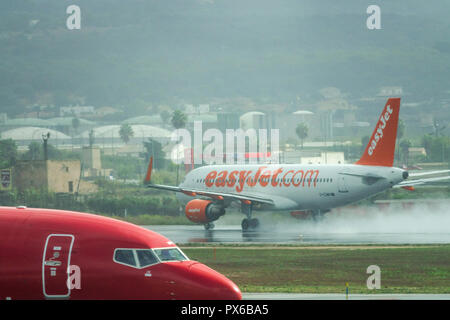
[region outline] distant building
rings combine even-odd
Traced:
[[[102,167],[100,149],[99,147],[82,147],[82,152],[83,176],[84,177],[99,177],[97,176],[105,177],[110,176],[112,169],[103,169]]]
[[[267,129],[266,114],[261,112],[255,111],[251,111],[253,112],[248,112],[244,114],[240,117],[240,125],[241,129],[245,130],[252,129],[258,130],[259,129]]]
[[[101,107],[97,109],[96,108],[95,115],[100,118],[108,115],[116,114],[117,113],[121,113],[122,111],[118,109],[112,107],[104,106],[106,107]]]
[[[409,155],[410,157],[421,156],[427,156],[427,155],[426,151],[424,147],[409,147],[408,149]]]
[[[387,87],[381,87],[379,92],[378,95],[378,96],[385,97],[391,97],[395,96],[396,97],[401,96],[403,95],[403,91],[402,87],[396,86],[391,86]]]
[[[11,139],[15,141],[17,145],[22,146],[26,146],[33,142],[42,142],[42,136],[50,133],[51,144],[57,146],[63,144],[67,144],[71,142],[71,138],[63,133],[50,129],[46,128],[32,127],[21,127],[1,132],[1,139]]]
[[[186,115],[187,114],[200,114],[209,113],[210,111],[210,105],[208,104],[200,104],[197,106],[192,105],[194,104],[185,104],[184,106]]]
[[[240,117],[238,113],[220,113],[217,115],[218,123],[218,129],[224,134],[226,134],[226,130],[229,129],[234,130],[239,129],[240,125]]]
[[[95,108],[92,106],[63,106],[65,107],[60,107],[60,117],[70,116],[74,116],[90,115],[95,114]]]
[[[307,157],[300,157],[300,164],[344,164],[345,162],[345,157],[343,152],[321,152],[319,156]]]
[[[31,160],[29,161],[19,161],[17,162],[13,172],[14,179],[13,184],[18,190],[22,191],[29,188],[35,188],[37,189],[44,188],[51,192],[60,193],[76,193],[85,194],[97,191],[97,186],[94,184],[86,181],[80,180],[81,174],[81,165],[79,160],[46,160]]]

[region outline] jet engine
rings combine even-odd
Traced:
[[[293,211],[290,213],[292,217],[299,219],[309,219],[312,215],[314,213],[310,210],[300,210],[298,211]]]
[[[217,220],[221,216],[225,214],[225,210],[223,206],[216,204],[209,200],[194,199],[187,203],[185,210],[186,217],[191,221],[197,223],[208,223]]]

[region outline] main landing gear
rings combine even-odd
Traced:
[[[252,214],[252,203],[246,203],[242,202],[241,207],[242,213],[246,215],[248,217],[243,219],[241,224],[242,230],[243,231],[247,231],[250,229],[257,229],[259,226],[259,220],[255,218],[251,218]]]
[[[329,212],[331,210],[323,210],[317,209],[319,210],[313,210],[312,213],[312,218],[314,222],[321,222],[324,218],[325,213]]]
[[[206,230],[210,230],[214,229],[215,226],[214,223],[210,222],[205,224],[204,225],[204,229]]]

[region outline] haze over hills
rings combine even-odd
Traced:
[[[356,0],[340,1],[324,0],[320,1],[218,0],[183,0],[161,1],[127,0],[66,1],[60,0],[1,0],[0,5],[0,107],[2,112],[20,113],[25,106],[37,103],[60,105],[81,103],[98,106],[107,105],[126,108],[138,112],[147,104],[175,103],[181,99],[195,103],[207,102],[212,98],[246,97],[266,103],[292,101],[297,96],[312,100],[319,89],[332,86],[354,97],[373,96],[381,86],[401,86],[410,97],[428,99],[441,96],[450,89],[450,22],[447,16],[450,11],[450,2],[443,0],[437,0],[430,3],[416,0],[380,1],[382,30],[370,30],[366,29],[367,7],[373,2]],[[72,4],[80,5],[82,18],[81,30],[67,30],[66,25],[66,8]]]

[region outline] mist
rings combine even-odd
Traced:
[[[326,214],[321,220],[316,222],[310,219],[302,219],[294,218],[287,212],[254,212],[253,216],[259,219],[261,228],[248,238],[256,241],[275,240],[279,242],[292,242],[339,243],[442,243],[450,240],[450,210],[447,202],[433,202],[431,206],[427,204],[418,204],[411,208],[405,208],[394,205],[388,208],[381,209],[375,206],[366,206],[336,209]],[[217,230],[240,229],[240,225],[243,215],[233,213],[229,213],[214,223]]]

